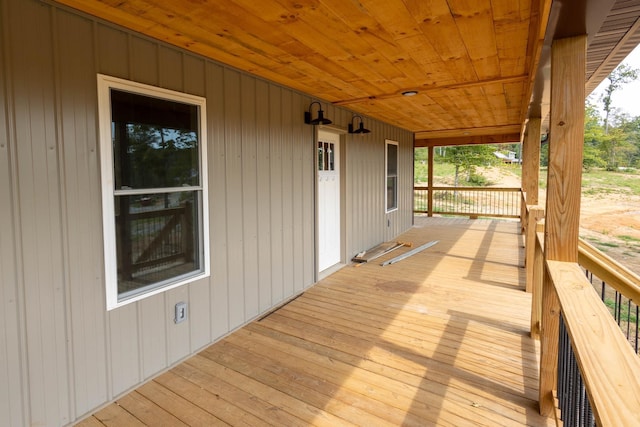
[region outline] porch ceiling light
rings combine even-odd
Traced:
[[[317,101],[313,101],[309,106],[308,110],[304,114],[304,119],[306,124],[315,125],[327,125],[332,123],[332,121],[324,117],[324,113],[321,104]],[[314,104],[317,104],[319,107],[318,113],[318,117],[314,119],[310,118],[312,117],[311,111]]]
[[[348,126],[348,133],[353,134],[359,134],[361,135],[372,132],[368,129],[364,128],[363,124],[363,120],[361,116],[357,115],[354,115],[351,122]],[[355,119],[359,119],[360,121],[359,126],[356,130],[354,124]]]
[[[404,96],[414,96],[418,94],[418,91],[414,90],[408,90],[401,93]]]

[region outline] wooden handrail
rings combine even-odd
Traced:
[[[578,263],[617,291],[640,306],[640,277],[613,259],[582,239],[580,239],[578,246]]]
[[[444,191],[448,190],[461,191],[475,191],[498,192],[519,192],[522,190],[518,187],[473,187],[451,186],[435,186],[430,188],[433,190]],[[414,185],[414,190],[428,190],[428,186],[422,185]]]
[[[640,419],[640,358],[635,354],[592,286],[576,263],[556,261],[547,261],[546,267],[562,311],[563,317],[586,388],[596,421],[598,426],[619,426],[636,425]]]

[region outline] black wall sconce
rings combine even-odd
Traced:
[[[541,144],[545,144],[549,140],[549,136],[550,136],[548,131],[541,135],[541,139],[540,142]]]
[[[362,117],[358,115],[354,115],[352,118],[352,122],[348,124],[348,133],[353,134],[364,134],[372,132],[368,129],[364,128]],[[354,127],[354,122],[357,117],[360,121],[359,126],[356,130]]]
[[[324,117],[324,113],[321,105],[319,101],[314,101],[309,105],[309,109],[304,114],[304,119],[306,124],[315,125],[327,125],[332,123],[332,121]],[[318,113],[318,118],[312,119],[311,111],[314,104],[318,104],[319,108]]]

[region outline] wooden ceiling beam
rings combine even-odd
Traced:
[[[508,125],[490,126],[474,128],[469,128],[451,129],[431,131],[419,131],[415,132],[415,139],[426,139],[433,140],[440,139],[464,137],[468,136],[473,138],[474,137],[497,135],[521,134],[522,125],[518,124],[512,124]],[[516,138],[519,142],[520,137]]]
[[[489,135],[473,136],[466,136],[443,138],[415,139],[414,143],[414,147],[428,147],[461,145],[486,144],[520,143],[520,133],[512,133],[510,134]]]
[[[420,94],[426,94],[438,91],[451,90],[468,89],[478,87],[482,87],[489,84],[508,84],[526,81],[530,78],[525,75],[490,79],[439,86],[433,86],[417,88],[406,88],[397,92],[351,99],[336,101],[332,105],[341,106],[365,102],[373,100],[383,100],[403,96],[402,93],[409,91],[414,91]]]

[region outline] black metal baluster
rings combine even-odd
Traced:
[[[627,329],[626,336],[628,340],[630,336],[631,316],[631,301],[629,298],[627,301]]]
[[[638,317],[638,316],[640,313],[640,308],[636,303],[636,337],[635,342],[633,347],[636,351],[637,354],[638,352],[638,333],[640,328],[638,326],[638,321],[640,320]]]

